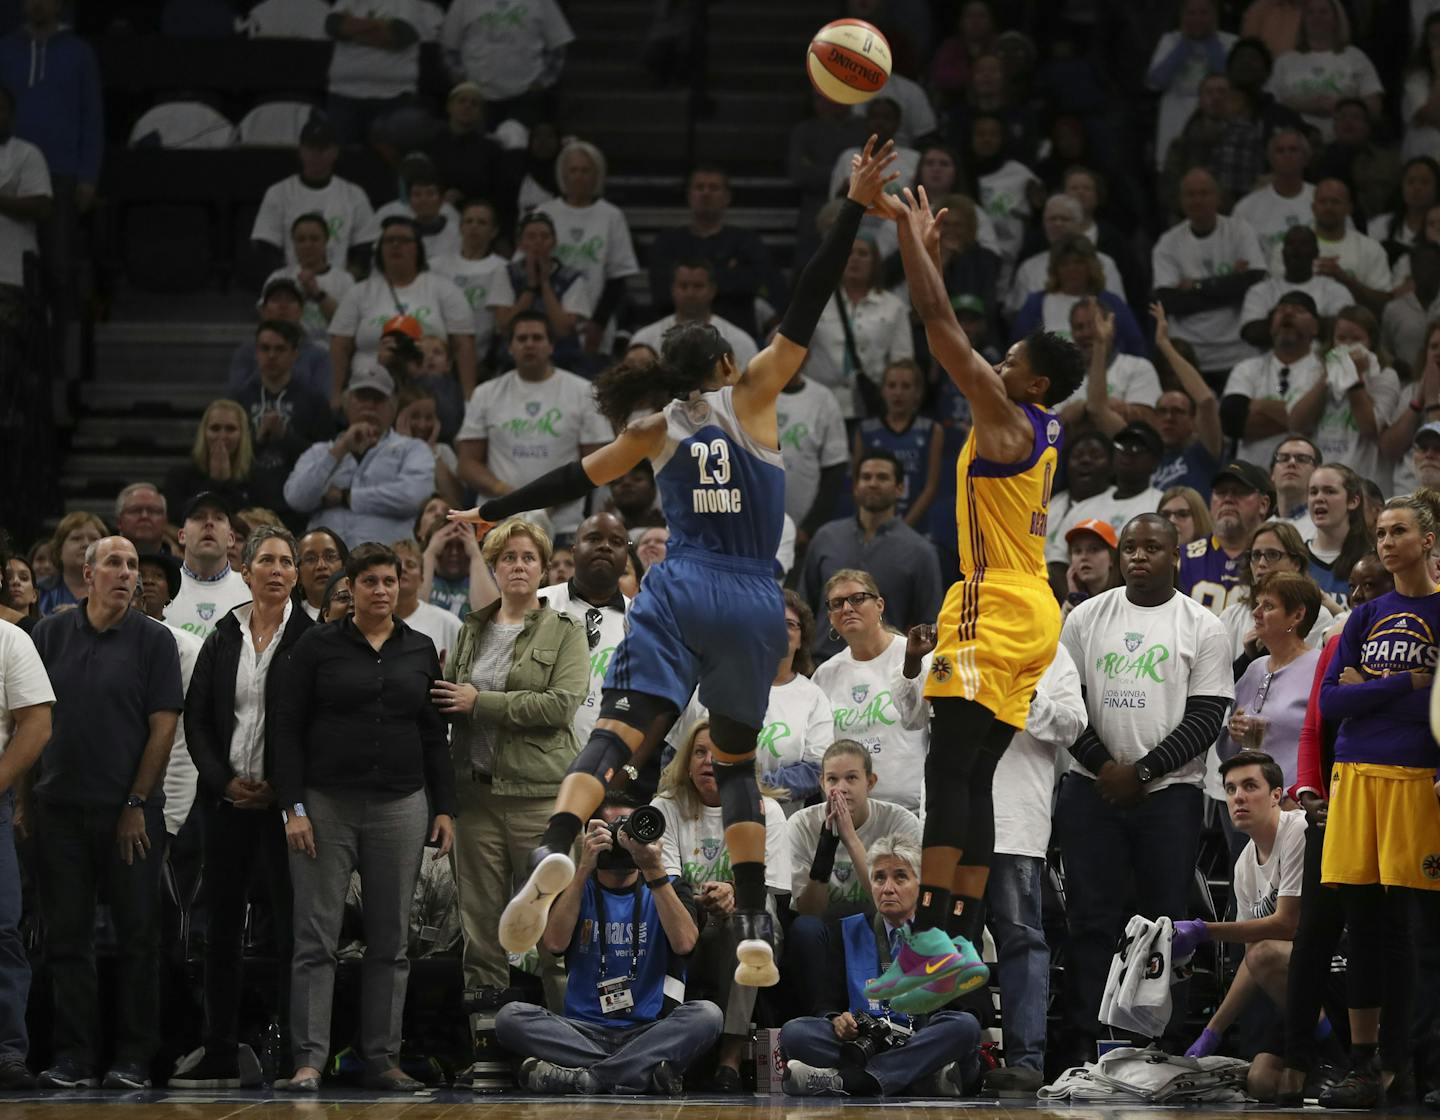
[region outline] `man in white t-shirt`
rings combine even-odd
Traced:
[[[23,257],[26,253],[38,253],[37,224],[49,218],[53,208],[53,198],[48,165],[40,148],[12,134],[14,111],[13,94],[0,86],[0,290],[6,302],[18,302],[24,282]]]
[[[242,576],[230,567],[229,551],[235,542],[230,520],[230,505],[223,496],[212,491],[204,491],[189,499],[178,535],[183,551],[180,588],[165,610],[165,622],[204,639],[213,631],[220,620],[232,607],[251,601],[252,595]]]
[[[1167,230],[1156,243],[1152,253],[1153,296],[1166,308],[1171,338],[1187,340],[1194,348],[1200,370],[1215,377],[1252,352],[1239,337],[1239,312],[1247,288],[1264,278],[1265,258],[1255,232],[1241,219],[1220,215],[1220,189],[1213,175],[1201,167],[1190,170],[1181,181],[1180,204],[1185,220]]]
[[[834,393],[826,386],[805,378],[798,370],[776,401],[781,450],[785,466],[786,512],[797,524],[797,545],[803,548],[818,529],[831,519],[849,461],[845,423]]]
[[[1315,187],[1303,179],[1311,154],[1311,146],[1305,134],[1296,128],[1280,127],[1271,133],[1267,146],[1267,158],[1271,174],[1269,183],[1243,196],[1234,205],[1231,215],[1247,222],[1256,233],[1268,261],[1290,228],[1308,226],[1312,217],[1311,207]]]
[[[290,235],[294,220],[304,214],[317,213],[324,215],[330,229],[327,247],[331,267],[344,268],[353,249],[358,257],[364,255],[361,238],[370,225],[374,209],[361,187],[333,174],[340,148],[334,127],[321,116],[313,116],[301,131],[298,150],[300,172],[269,187],[262,199],[251,234],[252,246],[265,262],[268,270],[298,264]]]
[[[465,296],[475,316],[475,345],[478,359],[483,366],[487,363],[495,333],[495,308],[512,306],[516,300],[507,271],[508,261],[492,249],[499,227],[495,205],[482,199],[465,202],[459,216],[460,247],[455,255],[438,255],[428,261],[431,270],[453,281]]]
[[[1238,440],[1238,458],[1264,467],[1288,432],[1313,434],[1331,396],[1340,401],[1363,384],[1349,354],[1335,349],[1319,355],[1314,347],[1319,330],[1319,318],[1314,299],[1305,292],[1291,291],[1282,296],[1270,317],[1271,352],[1238,363],[1227,378],[1221,398],[1221,421],[1226,437]]]
[[[1204,755],[1219,733],[1234,694],[1230,643],[1220,619],[1173,587],[1179,550],[1176,529],[1157,513],[1132,518],[1120,535],[1120,567],[1125,586],[1098,594],[1074,608],[1064,622],[1060,641],[1081,671],[1089,722],[1070,750],[1076,764],[1062,781],[1054,822],[1066,860],[1067,916],[1070,938],[1066,977],[1066,1060],[1094,1053],[1098,1013],[1111,955],[1129,913],[1179,918],[1187,912],[1203,815]],[[1166,1042],[1173,1053],[1172,1032],[1183,1024],[1186,999],[1181,990]],[[1129,910],[1126,886],[1133,876],[1135,909]]]
[[[434,259],[457,255],[461,248],[460,214],[445,198],[445,187],[432,160],[423,153],[415,153],[403,159],[398,169],[404,195],[377,209],[365,239],[371,241],[378,238],[385,219],[397,215],[413,219],[421,235],[428,264],[432,269]]]
[[[431,20],[420,0],[337,0],[325,22],[326,34],[335,41],[328,76],[327,110],[341,144],[366,143],[374,124],[406,105],[418,93],[420,41]]]
[[[470,399],[456,443],[461,479],[484,498],[498,497],[564,463],[576,461],[608,442],[614,434],[596,407],[591,384],[571,372],[556,368],[552,362],[553,346],[549,324],[544,313],[529,311],[516,314],[510,325],[509,346],[516,368],[477,387]],[[582,502],[578,501],[549,509],[548,513],[558,536],[567,537],[575,532],[582,517]]]
[[[1305,812],[1280,809],[1285,793],[1282,769],[1268,754],[1245,750],[1221,763],[1219,769],[1232,825],[1251,838],[1235,862],[1233,879],[1236,920],[1219,922],[1176,921],[1171,956],[1178,963],[1209,940],[1244,944],[1244,957],[1223,1001],[1186,1054],[1197,1059],[1217,1052],[1224,1032],[1258,992],[1266,995],[1283,1016],[1293,941],[1299,925],[1305,858],[1307,822]],[[1266,1101],[1275,1097],[1284,1063],[1283,1048],[1275,1042],[1264,1045],[1252,1061],[1247,1086],[1250,1094]]]
[[[705,258],[696,257],[677,262],[674,268],[670,288],[674,312],[637,330],[631,340],[631,345],[646,345],[660,354],[664,333],[677,323],[695,322],[711,324],[731,347],[736,365],[742,372],[757,352],[755,341],[747,332],[735,324],[713,313],[713,306],[717,291],[713,264]]]
[[[22,884],[15,843],[17,790],[51,737],[51,712],[56,699],[43,663],[27,633],[8,622],[0,621],[0,990],[6,994],[0,1001],[0,1090],[32,1089],[37,1082],[27,1067],[29,1039],[26,1023],[27,996],[30,988],[30,966],[20,927],[22,912]]]
[[[1240,317],[1242,337],[1258,349],[1267,349],[1271,343],[1269,320],[1272,311],[1287,291],[1303,291],[1315,301],[1318,315],[1328,320],[1355,302],[1348,289],[1336,279],[1318,274],[1313,270],[1319,255],[1319,242],[1313,229],[1305,225],[1291,227],[1283,236],[1280,247],[1284,270],[1283,276],[1269,276],[1246,291]]]
[[[1052,662],[1036,688],[1024,729],[1014,737],[994,774],[995,843],[986,890],[987,924],[996,942],[998,980],[1001,992],[1006,1067],[987,1073],[986,1089],[998,1093],[1032,1094],[1043,1084],[1050,956],[1043,925],[1042,888],[1052,824],[1052,807],[1056,762],[1085,729],[1087,713],[1078,670],[1064,646],[1058,646]]]
[[[323,0],[261,0],[240,23],[239,31],[253,38],[276,38],[326,40],[325,21],[330,13],[329,5]]]
[[[1353,206],[1350,188],[1341,179],[1329,178],[1317,183],[1312,201],[1312,226],[1318,238],[1319,256],[1314,265],[1315,274],[1335,279],[1348,290],[1354,302],[1364,305],[1377,314],[1381,313],[1393,286],[1393,277],[1387,254],[1379,242],[1356,229],[1351,222]],[[1286,267],[1278,247],[1269,257],[1269,268],[1274,276],[1284,276]]]
[[[598,719],[601,694],[609,662],[625,632],[629,599],[619,590],[619,580],[625,571],[629,540],[624,522],[614,513],[599,512],[580,523],[573,543],[574,573],[569,581],[540,589],[539,597],[547,607],[570,615],[585,625],[590,662],[589,682],[586,695],[576,711],[572,722],[578,742],[587,742]]]
[[[479,85],[487,102],[487,119],[492,127],[511,116],[530,126],[543,118],[537,115],[543,104],[543,93],[555,84],[563,66],[565,49],[575,36],[555,0],[453,0],[445,19],[440,39],[451,71]]]

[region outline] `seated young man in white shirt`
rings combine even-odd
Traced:
[[[1284,1011],[1292,944],[1299,924],[1305,853],[1306,813],[1280,809],[1285,793],[1282,769],[1268,754],[1245,749],[1219,766],[1232,825],[1251,839],[1235,863],[1233,883],[1238,919],[1225,922],[1186,921],[1176,922],[1171,958],[1180,962],[1200,944],[1211,940],[1242,943],[1246,953],[1226,996],[1195,1043],[1185,1052],[1192,1057],[1209,1056],[1220,1047],[1223,1034],[1259,991]],[[1274,1099],[1284,1063],[1283,1025],[1253,1059],[1248,1078],[1248,1093],[1263,1100]]]

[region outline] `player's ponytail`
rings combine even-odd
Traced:
[[[631,364],[622,362],[605,371],[596,378],[594,393],[600,411],[618,431],[623,429],[637,412],[648,414],[677,399],[684,399],[703,387],[715,371],[717,363],[734,352],[713,325],[697,323],[679,323],[667,330],[662,341],[662,357],[654,363]]]

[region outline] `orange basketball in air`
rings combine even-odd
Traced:
[[[892,65],[890,46],[882,33],[870,23],[858,19],[846,18],[830,22],[820,29],[809,44],[807,55],[807,71],[813,87],[826,98],[841,104],[859,104],[873,97],[888,81]]]

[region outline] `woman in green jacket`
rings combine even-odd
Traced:
[[[468,615],[432,697],[439,710],[452,721],[452,753],[457,773],[456,876],[464,937],[464,977],[467,990],[508,988],[509,962],[498,940],[498,918],[513,890],[513,879],[528,872],[529,853],[538,845],[560,783],[580,747],[571,727],[576,710],[588,692],[589,660],[584,626],[572,617],[542,606],[537,596],[551,556],[550,538],[537,524],[516,517],[493,528],[483,541],[482,557],[493,570],[500,597]]]

